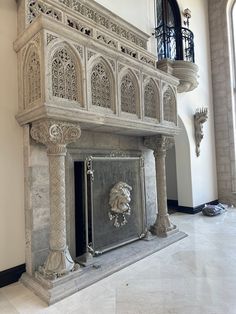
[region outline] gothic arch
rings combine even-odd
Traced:
[[[66,100],[76,102],[82,105],[83,101],[82,71],[80,59],[77,53],[75,53],[73,48],[66,43],[56,43],[52,48],[49,53],[50,82],[51,90],[51,95],[59,100]]]
[[[38,49],[36,45],[32,44],[28,47],[28,48],[25,55],[24,62],[23,70],[24,84],[23,82],[24,88],[23,86],[24,94],[24,109],[31,106],[36,102],[41,99],[41,70],[40,59]]]
[[[121,111],[125,113],[136,114],[134,115],[140,116],[140,96],[139,98],[140,91],[138,82],[136,77],[132,70],[128,69],[122,73],[120,81],[120,103]]]
[[[149,79],[145,81],[144,86],[143,92],[144,94],[144,116],[148,118],[157,119],[159,122],[160,120],[160,96],[159,89],[153,79]]]
[[[164,88],[163,99],[163,117],[164,121],[169,122],[171,122],[175,124],[177,123],[176,110],[176,98],[175,93],[172,88],[172,87],[168,85]]]
[[[100,56],[95,58],[94,58],[90,66],[89,84],[90,86],[91,102],[92,106],[102,108],[106,110],[111,110],[115,113],[115,101],[114,94],[115,96],[114,89],[114,79],[112,69],[109,63],[103,58]]]

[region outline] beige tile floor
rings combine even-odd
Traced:
[[[229,209],[226,213],[213,218],[205,217],[200,214],[195,215],[177,214],[171,215],[172,221],[176,223],[182,231],[189,233],[188,237],[163,250],[158,252],[139,262],[49,307],[22,285],[18,283],[0,289],[0,314],[32,314],[36,313],[49,314],[181,314],[236,314],[236,209]]]

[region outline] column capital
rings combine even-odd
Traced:
[[[79,139],[81,135],[81,131],[80,127],[78,123],[73,123],[51,119],[44,119],[46,120],[41,120],[33,122],[30,133],[32,138],[37,142],[41,143],[47,146],[49,154],[66,154],[66,145],[70,143],[75,142]]]
[[[146,137],[144,139],[144,145],[148,148],[154,151],[154,156],[165,156],[167,150],[171,148],[174,144],[174,140],[173,136],[170,136],[159,134],[158,135]]]

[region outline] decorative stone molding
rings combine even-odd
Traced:
[[[70,143],[76,142],[80,138],[81,132],[79,125],[75,123],[71,123],[62,121],[58,121],[50,119],[46,120],[42,120],[38,122],[34,122],[30,132],[32,137],[36,142],[41,143],[47,146],[50,151],[57,153],[56,146],[63,147]],[[60,154],[60,148],[58,152]],[[63,148],[62,153],[64,154]]]
[[[66,208],[65,199],[65,165],[66,145],[73,142],[77,141],[81,135],[81,131],[79,125],[66,122],[51,120],[44,120],[33,123],[30,134],[35,141],[46,145],[49,162],[50,207],[50,225],[49,254],[43,266],[39,267],[39,271],[45,278],[54,279],[70,272],[78,268],[78,267],[71,258],[67,245],[66,236],[66,216],[65,212]]]
[[[155,157],[161,156],[166,157],[166,154],[167,150],[171,148],[174,144],[174,138],[171,136],[160,135],[162,134],[154,136],[144,138],[144,145],[150,149],[153,150],[154,154],[154,158]]]
[[[162,236],[167,236],[172,233],[177,231],[176,225],[172,224],[169,218],[167,207],[166,179],[165,160],[166,155],[166,151],[175,143],[173,137],[166,136],[162,135],[158,135],[156,136],[148,137],[144,139],[144,145],[150,149],[152,149],[154,153],[156,168],[156,176],[157,192],[158,208],[158,212],[156,220],[154,224],[151,229],[151,232],[157,235]]]
[[[66,8],[68,12],[78,16],[78,18],[86,18],[91,23],[108,31],[119,38],[124,39],[137,46],[146,49],[147,45],[148,35],[140,31],[133,26],[131,30],[131,25],[123,20],[117,22],[117,18],[112,18],[109,11],[100,5],[95,2],[90,1],[72,0],[74,1],[60,0],[55,0],[52,6],[51,0],[27,0],[26,15],[26,24],[30,24],[35,20],[38,15],[43,14],[51,17],[56,20],[61,22],[66,21],[67,25],[71,26],[73,23],[73,28],[82,30],[80,26],[75,26],[76,21],[70,22],[69,23],[67,18],[63,18],[63,12]],[[90,35],[90,29],[88,34],[86,30],[85,31],[86,35]]]
[[[174,76],[179,79],[179,84],[177,89],[179,94],[180,93],[187,92],[194,90],[198,85],[198,66],[195,64],[191,62],[179,60],[175,60],[175,61],[169,59],[165,59],[157,62],[157,68],[165,72]]]
[[[203,129],[203,124],[207,121],[208,117],[208,109],[206,108],[200,108],[198,109],[197,109],[195,114],[194,115],[194,124],[195,132],[196,150],[196,154],[198,158],[200,155],[200,144],[204,136]]]
[[[44,14],[49,16],[59,21],[62,21],[62,13],[58,10],[57,10],[52,6],[48,4],[45,3],[45,1],[37,0],[28,0],[27,11],[27,23],[32,23],[35,18],[40,14]]]

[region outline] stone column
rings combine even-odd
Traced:
[[[67,151],[66,146],[68,144],[76,141],[80,138],[81,132],[80,128],[78,124],[52,120],[48,119],[49,120],[42,120],[33,123],[31,130],[31,135],[33,139],[42,144],[46,145],[49,162],[49,174],[50,196],[50,225],[49,254],[43,266],[38,269],[40,273],[49,278],[56,278],[66,274],[75,269],[75,264],[71,257],[67,246],[66,237],[66,220],[65,187],[65,156]]]
[[[156,176],[157,194],[158,210],[157,217],[155,222],[151,229],[152,233],[154,233],[160,236],[166,236],[171,233],[177,230],[175,225],[173,225],[170,221],[167,206],[166,180],[166,174],[165,163],[166,153],[167,149],[171,147],[174,143],[174,139],[170,136],[160,135],[148,137],[144,139],[144,145],[150,149],[152,149],[154,154],[155,159],[156,171]]]

